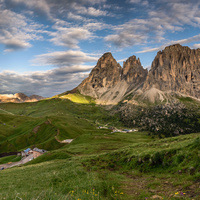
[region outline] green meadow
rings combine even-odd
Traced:
[[[26,103],[18,104],[10,103],[0,104],[0,153],[12,151],[19,151],[29,147],[36,147],[48,150],[48,152],[24,165],[0,171],[0,199],[13,200],[13,199],[32,200],[101,200],[128,200],[167,199],[174,200],[183,199],[187,200],[192,199],[198,200],[200,196],[200,133],[195,133],[173,137],[160,139],[156,137],[152,138],[148,132],[141,132],[139,131],[127,133],[117,132],[112,133],[111,129],[99,129],[98,126],[115,127],[121,130],[125,128],[118,115],[100,106],[96,105],[93,101],[78,94],[62,98],[54,98],[32,103]],[[14,162],[20,159],[17,155],[0,158],[0,163]],[[74,139],[70,144],[59,143],[56,139],[56,136],[59,140]]]

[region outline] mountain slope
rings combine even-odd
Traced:
[[[81,94],[91,96],[97,99],[97,102],[101,104],[116,104],[123,99],[126,94],[137,87],[141,87],[146,78],[147,74],[147,70],[143,69],[141,65],[140,60],[135,57],[136,56],[131,56],[124,64],[123,68],[119,65],[113,57],[111,53],[106,53],[98,60],[97,64],[91,72],[88,78],[87,78],[76,88]]]
[[[158,52],[152,64],[150,72],[149,72],[143,88],[143,90],[147,90],[154,87],[162,91],[173,91],[198,98],[200,98],[200,49],[193,50],[188,47],[184,47],[178,44],[176,44],[165,48],[163,51]]]
[[[176,100],[176,96],[189,96],[197,99],[200,98],[200,49],[193,50],[188,47],[184,47],[179,44],[176,44],[166,47],[163,51],[159,51],[152,64],[151,69],[149,72],[145,69],[142,66],[139,59],[134,56],[129,57],[124,63],[122,68],[113,57],[111,53],[105,53],[99,60],[94,68],[91,72],[88,78],[87,78],[72,92],[79,92],[84,95],[94,97],[99,104],[113,105],[118,103],[123,100],[130,103],[147,102],[153,103],[158,102],[167,102]]]

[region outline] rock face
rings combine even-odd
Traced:
[[[89,75],[89,77],[84,80],[78,87],[78,88],[82,94],[88,95],[92,96],[96,98],[98,97],[109,88],[113,87],[114,86],[119,82],[121,78],[120,76],[122,69],[121,67],[113,57],[111,53],[105,53],[98,61],[96,66],[93,69]]]
[[[29,97],[22,93],[15,93],[17,94],[12,95],[14,94],[0,94],[0,102],[3,103],[10,102],[17,103],[30,102],[34,102],[44,99],[43,97],[37,95],[33,95]]]
[[[122,76],[122,80],[124,80],[128,83],[131,83],[132,88],[133,87],[137,87],[135,86],[139,85],[145,81],[148,73],[147,69],[144,69],[141,64],[139,59],[140,58],[136,59],[136,56],[132,56],[128,58],[123,64]]]
[[[128,59],[124,64],[123,69],[113,57],[111,53],[106,53],[98,60],[97,64],[91,72],[88,78],[85,79],[77,88],[82,94],[91,96],[97,98],[101,102],[108,103],[110,104],[119,102],[124,97],[125,93],[129,92],[133,88],[142,84],[146,78],[147,74],[147,70],[143,69],[141,65],[140,60],[133,56]]]
[[[200,98],[200,49],[193,50],[188,47],[184,47],[178,44],[166,47],[163,51],[159,51],[152,64],[151,69],[149,72],[146,80],[143,87],[143,90],[148,90],[152,88],[156,88],[163,91],[170,91],[179,92],[183,94],[188,95],[195,97]]]
[[[133,56],[129,57],[123,64],[123,68],[116,62],[111,53],[106,53],[99,59],[97,64],[91,72],[88,78],[85,79],[76,89],[82,94],[91,96],[97,99],[97,102],[104,104],[115,104],[122,100],[131,101],[135,102],[135,98],[138,101],[149,101],[153,103],[166,100],[173,100],[172,93],[200,98],[200,49],[193,50],[188,47],[181,46],[180,44],[177,44],[166,47],[163,51],[159,51],[152,64],[151,69],[149,72],[141,66],[140,60]]]

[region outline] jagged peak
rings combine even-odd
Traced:
[[[182,46],[181,44],[177,43],[178,44],[174,44],[166,47],[165,48],[162,52],[171,51],[182,51],[183,49],[192,50],[187,46]]]
[[[140,59],[138,58],[134,55],[130,56],[127,60],[123,62],[123,68],[125,64],[125,63],[129,63],[133,64],[133,65],[137,63],[137,64],[141,65]]]

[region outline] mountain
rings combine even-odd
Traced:
[[[132,56],[124,63],[123,68],[120,65],[113,57],[111,53],[105,53],[98,61],[96,66],[93,69],[87,78],[76,88],[81,94],[91,96],[97,99],[98,103],[107,104],[115,104],[122,100],[124,96],[132,90],[138,87],[142,87],[147,75],[147,70],[142,67],[139,59],[134,56]]]
[[[159,51],[152,63],[150,71],[142,67],[139,58],[138,59],[134,56],[129,57],[123,64],[123,69],[120,65],[113,57],[111,53],[106,53],[98,60],[97,64],[86,79],[73,91],[79,91],[81,94],[93,97],[97,100],[97,103],[104,104],[116,104],[121,101],[128,101],[133,103],[136,99],[140,101],[148,101],[152,102],[168,100],[175,94],[189,96],[196,98],[200,98],[200,49],[191,49],[188,47],[181,46],[180,43],[166,47],[163,51]]]
[[[11,102],[15,103],[30,102],[34,102],[44,99],[43,97],[37,95],[33,95],[29,97],[22,93],[18,93],[14,94],[0,94],[0,102],[2,103]]]
[[[152,64],[150,72],[148,74],[147,78],[143,87],[143,90],[148,90],[152,88],[156,88],[162,91],[173,91],[198,98],[200,97],[200,49],[191,49],[188,47],[184,47],[179,44],[177,44],[165,48],[163,51],[159,51]]]

